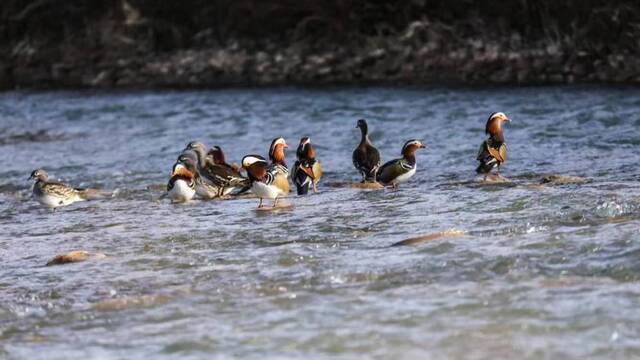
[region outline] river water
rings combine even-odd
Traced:
[[[340,88],[319,90],[288,88],[248,90],[133,92],[12,92],[0,94],[0,258],[0,359],[128,358],[326,358],[615,358],[640,357],[640,89],[627,88],[571,87],[533,87],[529,88]],[[178,206],[160,198],[177,154],[192,139],[222,146],[233,163],[249,152],[266,155],[272,138],[283,135],[290,145],[287,160],[292,165],[299,137],[310,136],[324,170],[320,194],[304,197],[290,196],[292,211],[256,212],[257,200],[197,201]],[[358,118],[368,118],[372,137],[386,161],[397,157],[406,139],[421,138],[429,148],[418,153],[418,174],[397,190],[372,191],[339,186],[359,179],[350,157],[360,138],[355,124]],[[476,186],[475,157],[489,113],[503,111],[514,120],[504,128],[511,157],[502,172],[514,186]],[[31,199],[29,173],[42,166],[53,178],[79,186],[118,190],[112,199],[78,203],[52,212]],[[54,255],[74,250],[105,254],[107,258],[57,266],[44,266]],[[585,177],[585,184],[537,185],[546,173]],[[450,230],[463,235],[442,237],[412,246],[389,246],[401,240]]]

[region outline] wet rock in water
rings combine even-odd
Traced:
[[[490,184],[497,184],[512,183],[512,181],[500,175],[496,174],[489,174],[482,181],[481,179],[481,183]]]
[[[72,251],[65,254],[61,254],[56,256],[48,262],[47,262],[46,266],[59,265],[86,261],[92,259],[103,259],[107,257],[104,253],[93,253],[86,251]]]
[[[589,181],[585,178],[577,176],[567,176],[555,174],[550,174],[552,175],[547,175],[542,177],[540,181],[541,184],[553,185],[576,184],[580,184]]]
[[[382,189],[385,187],[381,184],[376,182],[366,182],[364,183],[352,183],[348,186],[352,188],[364,189],[368,189],[377,190]]]
[[[412,238],[406,239],[395,243],[391,245],[392,247],[399,246],[412,246],[439,239],[447,237],[459,237],[464,235],[465,233],[464,231],[455,229],[451,229],[445,231]]]

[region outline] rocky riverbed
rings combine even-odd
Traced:
[[[121,45],[134,42],[126,37],[116,40],[123,44],[111,48],[85,49],[70,47],[54,50],[52,44],[22,42],[12,48],[10,56],[0,57],[0,87],[5,89],[18,88],[98,87],[103,88],[211,87],[232,86],[360,84],[457,84],[533,84],[602,83],[640,84],[640,58],[626,51],[602,56],[547,42],[536,45],[527,44],[517,35],[498,41],[479,38],[456,39],[455,34],[427,21],[418,21],[410,24],[404,32],[394,35],[364,38],[345,44],[299,41],[285,44],[276,42],[229,41],[224,47],[207,40],[207,32],[197,35],[201,45],[178,50],[160,51]]]

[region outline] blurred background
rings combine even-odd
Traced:
[[[565,83],[640,83],[640,3],[634,0],[618,1],[594,0],[539,1],[349,0],[306,1],[300,0],[195,0],[173,1],[137,0],[3,0],[0,6],[0,87],[6,89],[26,87],[212,87],[234,85],[324,84],[381,83],[385,84],[466,83],[550,84]]]

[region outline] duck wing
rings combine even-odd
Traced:
[[[390,183],[398,177],[412,170],[414,166],[412,166],[402,159],[396,159],[388,162],[383,165],[378,171],[377,176],[377,180],[382,183],[386,184]]]
[[[375,175],[380,165],[380,154],[377,148],[376,148],[371,144],[365,143],[359,145],[354,151],[352,157],[353,163],[355,168],[359,171],[367,178],[375,178]]]
[[[61,183],[52,182],[48,182],[41,185],[41,189],[44,193],[60,197],[70,197],[78,194],[79,192],[85,190],[80,188],[76,189],[71,187],[65,184]]]

